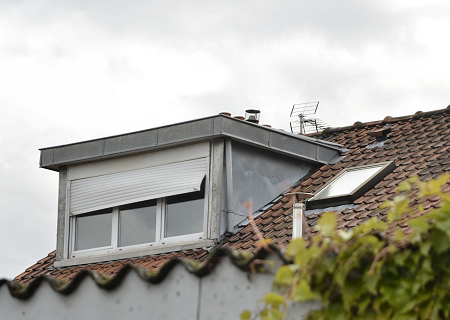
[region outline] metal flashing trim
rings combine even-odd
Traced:
[[[372,149],[376,147],[381,148],[390,140],[388,139],[381,141],[376,141],[370,144],[365,147],[367,149]]]
[[[329,161],[328,164],[332,165],[336,164],[347,156],[348,155],[338,155],[340,156],[336,156]]]
[[[203,263],[198,263],[191,260],[173,258],[156,271],[152,271],[148,269],[134,265],[126,265],[119,270],[117,274],[112,277],[107,276],[97,272],[89,270],[84,270],[78,273],[72,281],[59,280],[53,277],[45,275],[39,277],[28,285],[24,285],[17,282],[4,279],[0,279],[0,287],[6,284],[12,297],[22,300],[26,300],[32,297],[41,285],[46,281],[54,291],[60,294],[69,295],[77,289],[86,278],[90,278],[101,288],[105,290],[112,290],[120,286],[130,272],[136,272],[139,277],[145,282],[155,284],[161,283],[170,273],[176,265],[180,264],[189,272],[200,278],[213,272],[214,268],[226,257],[230,258],[231,263],[244,272],[254,271],[261,272],[265,272],[264,265],[259,263],[255,269],[255,261],[263,260],[275,254],[283,263],[287,263],[287,260],[278,247],[269,243],[269,251],[264,248],[262,248],[253,255],[228,248],[219,248],[211,252]]]
[[[239,120],[222,115],[217,115],[208,117],[160,127],[151,129],[91,140],[45,148],[41,148],[40,167],[58,171],[60,166],[70,164],[93,161],[115,157],[134,154],[191,143],[199,141],[209,140],[219,137],[226,137],[264,147],[279,152],[295,155],[308,161],[325,163],[337,154],[341,153],[341,145],[334,143],[291,133]],[[309,150],[306,154],[303,150]]]
[[[350,210],[354,209],[360,205],[354,204],[345,204],[343,205],[335,206],[317,209],[306,210],[305,215],[306,216],[308,216],[312,214],[320,214],[324,212],[332,212],[336,211],[341,212],[347,209],[351,209]]]

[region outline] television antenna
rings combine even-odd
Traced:
[[[294,104],[291,111],[290,117],[296,119],[290,122],[291,132],[293,133],[306,134],[321,131],[330,126],[319,118],[307,118],[307,117],[315,114],[318,108],[319,100],[314,102],[307,102],[299,104]]]

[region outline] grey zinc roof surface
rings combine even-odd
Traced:
[[[228,137],[238,141],[251,144],[278,152],[284,153],[311,162],[324,164],[340,154],[342,148],[339,144],[312,138],[275,129],[222,115],[218,115],[156,128],[92,140],[39,149],[41,150],[40,167],[58,171],[60,166],[78,162],[89,161],[147,151],[174,145],[190,143],[220,137]]]

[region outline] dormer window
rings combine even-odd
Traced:
[[[127,250],[139,249],[147,247],[156,247],[172,243],[193,241],[204,238],[206,229],[205,220],[207,209],[205,199],[205,181],[200,191],[174,196],[156,199],[124,205],[75,216],[71,218],[72,231],[70,252],[71,258],[87,256],[94,254],[109,253]]]
[[[207,238],[209,172],[210,164],[210,143],[201,143],[194,145],[133,156],[69,166],[67,170],[66,193],[66,209],[68,232],[66,243],[66,259],[73,259],[108,255],[156,248],[160,250],[175,244],[188,244],[197,243],[197,247]]]
[[[343,169],[338,175],[316,192],[315,196],[307,202],[307,208],[312,209],[333,205],[338,205],[350,203],[355,200],[381,180],[385,175],[392,171],[395,167],[395,162],[382,162],[384,163],[373,164],[348,168]]]

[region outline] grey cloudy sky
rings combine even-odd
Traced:
[[[320,100],[318,116],[332,126],[350,125],[357,121],[381,120],[388,115],[397,116],[444,108],[450,104],[449,52],[450,2],[437,0],[373,1],[348,0],[338,1],[98,1],[14,1],[0,0],[0,201],[0,277],[12,278],[53,250],[56,242],[57,173],[38,168],[39,148],[139,130],[229,111],[234,115],[243,115],[246,108],[261,109],[261,123],[288,130],[290,108],[295,103]]]

